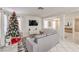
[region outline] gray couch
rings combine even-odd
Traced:
[[[51,29],[44,29],[44,33],[40,35],[37,35],[33,38],[27,38],[26,41],[26,46],[28,51],[31,52],[47,52],[48,51],[53,47],[59,42],[59,36],[57,32],[55,30]]]

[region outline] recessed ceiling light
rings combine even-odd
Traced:
[[[45,8],[41,7],[38,7],[39,10],[43,10]]]

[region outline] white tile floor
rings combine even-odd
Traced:
[[[0,52],[17,52],[17,45],[13,45],[15,46],[10,46],[4,47],[0,47]]]
[[[64,41],[60,41],[56,46],[49,50],[51,51],[48,52],[79,52],[79,45],[72,42],[66,41],[68,40],[62,40]]]
[[[76,31],[75,35],[74,39],[75,38],[73,42],[73,33],[65,33],[65,40],[60,41],[59,44],[58,44],[54,47],[51,49],[50,48],[50,52],[79,52],[79,32],[77,33]]]

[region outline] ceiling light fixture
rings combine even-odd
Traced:
[[[38,7],[39,10],[43,10],[45,8],[41,7]]]

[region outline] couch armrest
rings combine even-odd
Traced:
[[[37,52],[38,50],[38,45],[30,38],[28,39],[26,39],[26,47],[29,52]]]

